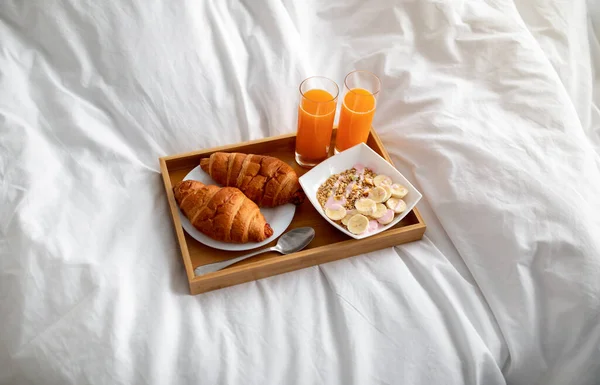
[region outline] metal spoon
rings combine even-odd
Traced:
[[[285,255],[302,250],[304,248],[312,241],[315,235],[314,229],[310,227],[303,227],[301,228],[294,229],[282,235],[277,242],[276,246],[260,250],[232,259],[200,266],[195,269],[195,275],[197,276],[217,271],[236,263],[259,254],[271,251],[275,251]]]

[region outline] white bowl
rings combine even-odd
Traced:
[[[362,239],[377,234],[394,226],[404,218],[415,206],[422,197],[421,193],[397,170],[394,167],[365,144],[361,143],[336,155],[329,158],[319,164],[299,178],[299,181],[308,198],[314,207],[328,222],[341,231],[351,237],[357,239]],[[356,164],[360,164],[372,170],[377,174],[385,174],[392,178],[393,182],[403,185],[408,189],[408,193],[403,199],[407,206],[405,211],[396,215],[392,222],[374,231],[362,233],[357,235],[350,232],[344,227],[338,224],[327,217],[317,198],[317,192],[320,185],[326,181],[331,175],[340,173],[351,168]]]

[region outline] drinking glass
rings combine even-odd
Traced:
[[[324,160],[328,157],[335,114],[339,89],[336,83],[332,80],[325,77],[316,76],[305,79],[299,86],[300,98],[298,108],[298,124],[295,153],[296,161],[300,166],[309,168],[314,166]]]
[[[362,142],[367,142],[376,108],[377,98],[381,88],[381,83],[378,77],[369,71],[358,70],[350,73],[345,77],[344,84],[344,88],[345,94],[343,98],[338,127],[335,148],[335,152],[341,152]]]

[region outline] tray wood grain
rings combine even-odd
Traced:
[[[329,262],[421,239],[426,229],[424,221],[416,208],[394,227],[376,235],[360,240],[353,239],[334,228],[315,210],[308,199],[296,209],[294,218],[288,229],[309,226],[315,229],[316,237],[305,250],[285,256],[270,252],[246,260],[220,271],[196,277],[193,272],[196,267],[242,255],[249,251],[224,251],[211,248],[195,240],[183,230],[173,192],[172,186],[183,179],[187,173],[199,164],[200,159],[218,151],[262,154],[276,157],[293,167],[300,177],[308,170],[297,165],[294,158],[295,133],[263,139],[160,158],[160,167],[176,233],[188,279],[191,294],[196,294]],[[366,144],[392,164],[389,155],[373,129]],[[274,241],[265,247],[276,245]]]

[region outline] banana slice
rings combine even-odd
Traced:
[[[395,217],[394,212],[393,210],[389,209],[387,209],[383,216],[377,219],[377,221],[383,225],[386,225],[393,221],[394,217]]]
[[[402,199],[394,198],[390,198],[386,203],[387,207],[392,210],[396,213],[400,213],[404,211],[406,208],[406,204]]]
[[[379,187],[388,186],[392,185],[392,179],[388,176],[381,174],[379,175],[378,175],[374,178],[374,182],[375,186]]]
[[[377,203],[376,205],[376,209],[370,216],[376,219],[378,219],[382,217],[386,212],[388,209],[385,205],[381,203]]]
[[[347,211],[346,215],[341,221],[343,225],[347,226],[349,219],[353,216],[357,214],[357,211],[353,209]]]
[[[384,188],[380,187],[375,187],[369,191],[368,198],[372,200],[376,203],[380,203],[384,201],[387,194],[386,190]]]
[[[392,195],[392,197],[397,198],[403,198],[407,195],[408,191],[406,187],[399,184],[392,184],[390,187]]]
[[[354,234],[360,234],[367,230],[369,223],[369,219],[365,216],[360,214],[356,214],[349,219],[347,227],[348,227],[348,230]]]
[[[385,203],[392,195],[391,188],[388,186],[381,186],[386,192],[386,194],[382,202],[383,203]]]
[[[343,219],[346,215],[347,211],[342,205],[338,204],[333,204],[331,205],[325,209],[326,216],[333,220],[339,220]]]
[[[366,198],[360,198],[362,199],[358,199],[355,203],[355,207],[357,211],[361,214],[366,215],[371,215],[376,209],[376,201],[375,203],[372,199]]]

